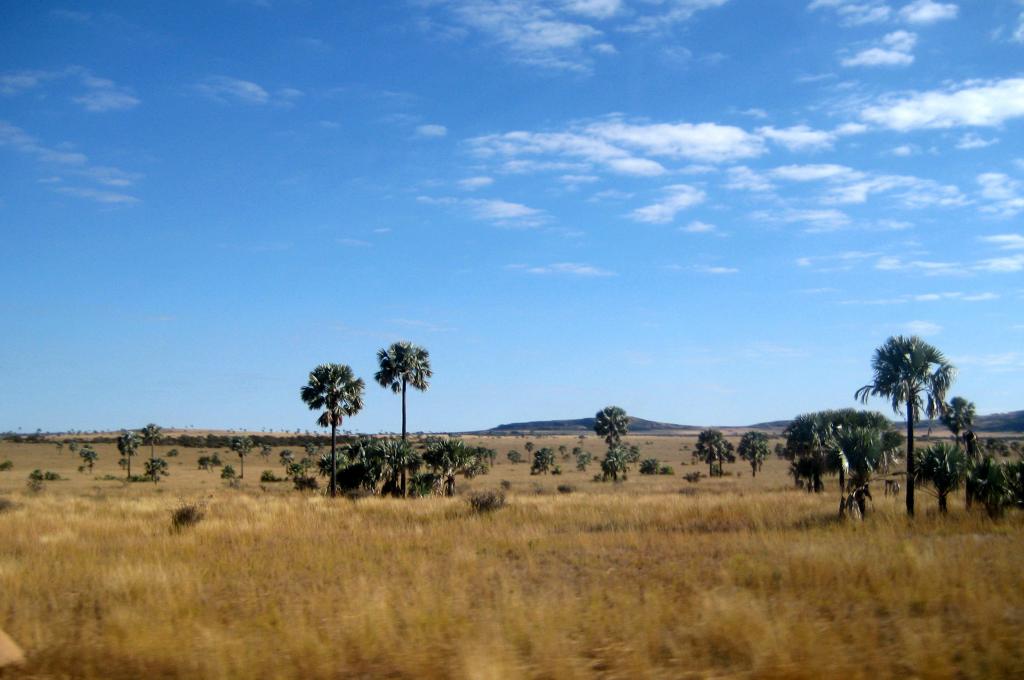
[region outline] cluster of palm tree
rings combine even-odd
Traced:
[[[709,477],[724,475],[724,462],[735,462],[734,446],[726,440],[722,432],[716,429],[706,429],[700,432],[696,446],[692,455],[694,459],[702,461],[709,466]]]
[[[318,425],[331,429],[331,447],[329,456],[324,456],[319,466],[320,473],[329,479],[330,496],[337,496],[339,485],[349,489],[360,488],[375,493],[406,497],[412,485],[418,493],[429,487],[430,492],[452,496],[455,491],[455,478],[459,473],[470,477],[486,470],[496,454],[488,449],[468,446],[458,438],[440,438],[427,441],[420,452],[409,443],[407,431],[407,393],[409,388],[425,392],[433,375],[428,350],[405,341],[378,350],[377,357],[379,369],[373,377],[378,384],[401,396],[402,415],[401,438],[359,439],[346,445],[339,455],[337,432],[345,417],[352,417],[362,410],[365,382],[356,376],[350,366],[342,364],[321,364],[310,373],[307,384],[301,388],[300,396],[310,409],[319,412]],[[432,472],[417,476],[420,466],[427,466]],[[417,475],[411,484],[410,475]]]
[[[629,466],[639,460],[639,450],[625,446],[621,440],[628,434],[629,424],[629,419],[624,409],[617,406],[607,406],[595,414],[594,432],[605,441],[607,448],[604,458],[600,462],[602,473],[600,477],[603,481],[625,481],[629,471]]]
[[[318,365],[309,375],[307,384],[301,388],[300,396],[310,409],[321,411],[317,421],[319,426],[331,429],[331,455],[330,493],[332,497],[337,496],[337,431],[345,417],[352,417],[362,410],[365,384],[348,365],[331,363]],[[397,342],[386,348],[382,348],[377,354],[379,368],[374,379],[382,386],[402,396],[402,441],[407,442],[406,394],[408,386],[424,392],[428,388],[432,373],[428,350],[408,342]],[[407,481],[403,470],[401,484],[404,489]]]
[[[940,512],[948,512],[948,495],[964,486],[967,506],[980,502],[992,516],[997,515],[1007,506],[1024,506],[1024,460],[1001,465],[991,456],[982,454],[972,428],[976,410],[975,405],[963,397],[955,397],[947,403],[946,396],[957,374],[956,369],[938,349],[918,337],[893,336],[877,349],[872,360],[873,378],[871,383],[857,390],[856,397],[865,402],[873,395],[889,399],[894,413],[906,416],[906,505],[908,516],[915,512],[915,492],[917,484],[926,484],[937,498]],[[954,443],[940,442],[920,451],[915,451],[915,426],[924,414],[930,420],[938,417],[954,436]]]

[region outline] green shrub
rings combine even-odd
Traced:
[[[652,458],[641,460],[639,467],[640,474],[647,475],[655,475],[659,473],[660,463],[658,459]]]
[[[9,460],[4,460],[6,461],[0,462],[0,471],[7,471],[13,469],[13,462]]]
[[[669,465],[663,465],[659,467],[658,474],[661,475],[666,475],[671,476],[675,474],[674,468]]]
[[[573,485],[567,484],[561,484],[557,486],[557,491],[562,494],[569,494],[574,493],[576,489]]]
[[[283,482],[287,480],[285,478],[276,476],[271,470],[264,470],[261,475],[260,482],[267,483],[274,483]]]

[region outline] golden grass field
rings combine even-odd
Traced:
[[[949,517],[938,517],[933,498],[922,492],[915,521],[904,517],[903,499],[885,498],[879,488],[866,522],[837,523],[835,485],[818,497],[793,489],[784,462],[772,458],[755,480],[744,463],[726,467],[733,475],[688,485],[680,474],[705,467],[689,464],[691,437],[630,437],[645,453],[676,466],[674,477],[633,475],[621,485],[598,483],[566,462],[564,476],[529,477],[529,464],[510,465],[504,453],[528,440],[510,437],[484,441],[500,452],[491,474],[459,483],[460,489],[496,489],[502,479],[512,483],[506,508],[487,515],[474,514],[464,499],[335,499],[293,492],[288,484],[258,484],[260,472],[277,464],[250,455],[241,489],[226,489],[216,473],[196,470],[197,449],[183,449],[160,485],[99,480],[104,474],[122,475],[113,446],[102,444],[94,476],[77,473],[78,460],[52,446],[0,443],[0,461],[12,460],[15,469],[0,473],[0,496],[16,504],[0,514],[0,626],[26,650],[26,666],[1,672],[3,678],[711,678],[997,678],[1024,677],[1024,516],[1013,511],[995,522],[953,500]],[[206,515],[200,524],[172,532],[170,514],[183,501],[203,501]],[[24,482],[32,468],[51,469],[68,478],[30,494]],[[576,445],[576,438],[531,438],[539,446]],[[583,446],[599,457],[601,444],[591,435]],[[560,483],[576,487],[570,495],[555,492]]]

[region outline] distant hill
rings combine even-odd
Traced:
[[[484,432],[502,435],[514,432],[593,433],[595,417],[565,420],[532,421],[503,424]],[[692,431],[699,431],[700,427],[658,422],[630,416],[629,421],[629,430],[633,433],[646,433]]]
[[[519,422],[503,424],[478,434],[506,434],[522,432],[575,434],[593,432],[595,417],[575,419]],[[1024,432],[1024,410],[1011,412],[979,416],[975,418],[975,430],[981,432]],[[682,425],[648,420],[630,416],[630,433],[665,434],[699,431],[707,426]],[[779,432],[785,429],[791,421],[787,420],[777,420],[742,426],[714,426],[723,429],[753,429]],[[921,422],[917,428],[942,428],[941,422]],[[899,425],[905,422],[896,418],[893,425]]]

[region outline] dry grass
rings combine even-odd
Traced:
[[[758,678],[1021,677],[1024,673],[1020,636],[1024,607],[1019,566],[1024,558],[1024,517],[1014,512],[996,524],[953,503],[949,518],[939,518],[931,507],[909,524],[899,503],[880,497],[866,523],[836,524],[834,495],[817,497],[787,489],[783,463],[774,460],[756,481],[747,475],[689,485],[678,478],[632,478],[624,485],[594,484],[582,472],[542,479],[536,494],[524,465],[504,464],[469,486],[494,490],[502,478],[512,481],[505,509],[479,515],[462,499],[340,501],[258,488],[259,465],[247,466],[246,484],[240,492],[222,488],[214,473],[172,469],[172,476],[159,486],[79,479],[49,483],[39,495],[24,493],[24,475],[37,466],[76,476],[58,465],[56,452],[0,449],[19,466],[0,480],[18,506],[0,515],[0,625],[25,649],[29,663],[10,678],[325,678],[358,676],[423,678],[742,677]],[[205,500],[205,519],[184,531],[171,531],[170,515],[184,501]],[[573,483],[578,493],[555,493],[559,483]],[[677,466],[689,456],[658,456]]]

